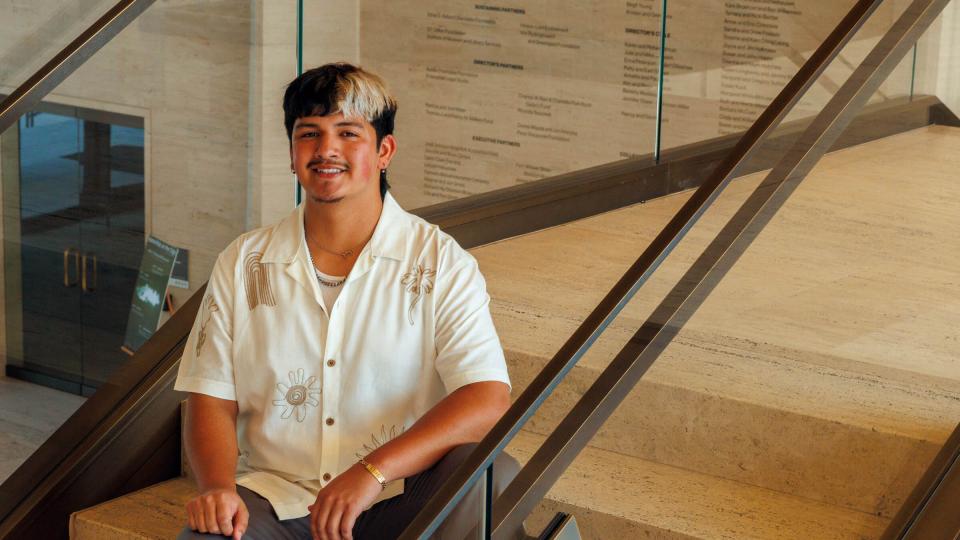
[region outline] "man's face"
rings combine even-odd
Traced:
[[[375,129],[367,120],[360,118],[346,118],[340,113],[330,115],[302,117],[295,121],[292,134],[291,149],[291,164],[307,196],[314,201],[324,203],[338,202],[346,198],[370,196],[373,191],[379,199],[379,170],[387,167],[395,149],[395,142],[392,136],[386,135],[378,148]]]

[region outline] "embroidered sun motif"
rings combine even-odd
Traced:
[[[407,291],[413,293],[414,297],[408,310],[408,318],[410,325],[414,325],[413,313],[416,305],[424,294],[428,294],[432,292],[433,286],[433,281],[436,271],[419,264],[410,271],[404,274],[401,280],[401,284],[405,286]]]
[[[358,459],[363,459],[375,450],[390,441],[394,439],[405,432],[405,427],[402,425],[392,425],[388,433],[384,425],[381,425],[381,431],[379,435],[375,433],[371,435],[371,444],[363,444],[363,453],[359,452],[355,454]]]
[[[291,370],[288,374],[290,385],[282,383],[277,383],[277,392],[281,395],[281,399],[273,400],[273,406],[284,407],[280,418],[287,419],[294,413],[297,421],[302,422],[306,415],[308,404],[316,408],[319,404],[319,397],[322,391],[317,387],[318,383],[317,377],[312,376],[304,382],[304,369],[300,368],[295,372]]]
[[[212,317],[212,313],[219,311],[219,307],[216,303],[214,298],[211,296],[206,299],[204,311],[206,314],[201,323],[200,329],[197,340],[195,351],[195,356],[199,357],[202,348],[207,338],[207,327]]]

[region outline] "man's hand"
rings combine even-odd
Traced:
[[[189,527],[194,530],[204,533],[221,534],[239,540],[247,529],[249,514],[243,501],[235,489],[221,488],[209,490],[190,500],[186,505]]]
[[[356,464],[332,481],[319,492],[316,502],[308,507],[311,512],[311,530],[314,540],[352,540],[352,531],[357,518],[366,508],[370,506],[383,489],[379,482],[360,464]]]

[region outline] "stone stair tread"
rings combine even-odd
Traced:
[[[888,521],[876,516],[711,476],[693,472],[587,446],[548,493],[547,499],[562,503],[573,510],[588,531],[591,519],[598,519],[597,514],[616,517],[622,521],[620,535],[657,534],[672,538],[778,539],[783,538],[877,538],[882,532]],[[521,431],[508,447],[508,452],[525,464],[546,437]],[[614,531],[607,531],[610,537],[617,537]]]
[[[592,513],[615,517],[625,531],[654,530],[673,538],[863,538],[879,536],[887,521],[875,516],[652,462],[588,446],[548,494],[547,501],[560,503],[581,512],[578,518],[589,531]],[[121,538],[162,539],[175,537],[184,526],[183,507],[196,490],[191,481],[182,477],[154,485],[76,513],[71,517],[71,538],[75,540],[104,540]],[[508,451],[524,464],[546,437],[522,431],[508,447]]]
[[[842,358],[828,357],[727,336],[706,337],[685,330],[668,347],[644,377],[644,381],[715,397],[739,401],[918,440],[942,443],[949,435],[960,413],[960,386],[953,389],[918,374],[906,374],[897,380],[879,370],[848,368]],[[507,339],[502,338],[512,373],[522,370],[537,373],[553,356],[535,356],[512,349]],[[607,365],[594,361],[603,351],[610,360],[620,349],[602,346],[580,362],[576,369],[587,372],[586,377],[595,378]],[[612,327],[603,340],[625,343],[630,336]],[[521,323],[497,318],[498,327],[511,326],[515,328]]]
[[[75,540],[109,540],[122,538],[139,539],[168,539],[175,538],[186,524],[185,507],[187,502],[195,493],[195,486],[189,478],[181,477],[162,482],[75,513],[70,518],[70,539]]]
[[[960,342],[951,323],[960,309],[955,283],[960,251],[943,247],[953,245],[951,233],[960,227],[960,216],[943,213],[944,199],[960,202],[960,189],[950,180],[959,160],[947,159],[935,164],[919,158],[930,171],[903,189],[871,190],[878,181],[902,182],[914,176],[918,155],[960,155],[960,129],[934,125],[827,155],[646,375],[651,381],[923,440],[943,442],[960,414]],[[492,311],[507,354],[543,365],[689,196],[687,191],[472,250],[487,279]],[[762,175],[756,174],[736,180],[649,281],[580,363],[584,369],[601,370],[680,276]],[[836,202],[856,200],[855,206]]]

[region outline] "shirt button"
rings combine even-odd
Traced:
[[[327,366],[330,367],[332,367],[336,365],[336,360],[332,359],[329,359],[327,362]]]
[[[326,423],[329,427],[330,426],[334,425],[335,422],[333,418],[328,418],[326,419]]]
[[[328,482],[329,481],[333,478],[332,477],[330,473],[327,473],[323,474],[323,480]]]

